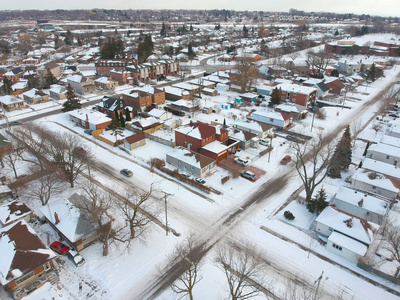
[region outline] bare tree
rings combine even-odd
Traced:
[[[70,134],[62,133],[53,133],[48,141],[48,148],[49,152],[54,164],[63,171],[67,181],[70,183],[71,187],[74,187],[74,183],[79,173],[87,168],[88,161],[90,157],[88,153],[84,154],[80,154],[76,152],[77,147],[81,144],[81,140],[78,136]]]
[[[260,293],[260,287],[266,288],[264,287],[269,283],[264,277],[262,273],[265,262],[260,253],[254,250],[255,249],[254,245],[246,243],[243,248],[233,244],[224,244],[217,249],[217,256],[216,261],[219,267],[225,274],[229,287],[230,297],[232,300],[247,299],[254,297]]]
[[[382,239],[380,246],[383,249],[387,251],[391,255],[386,259],[397,261],[400,265],[400,227],[398,221],[394,219],[387,219],[384,225],[381,229],[381,233]],[[397,270],[395,276],[398,276],[398,272]]]
[[[314,70],[318,70],[319,74],[323,74],[322,73],[326,68],[329,64],[332,58],[332,54],[328,53],[323,50],[317,51],[317,52],[313,50],[309,50],[307,53],[307,61],[312,69]]]
[[[106,193],[105,191],[101,190],[91,182],[83,187],[84,194],[86,199],[75,205],[81,211],[82,215],[85,219],[96,227],[99,234],[99,238],[103,245],[103,256],[107,256],[109,252],[109,239],[113,236],[112,225],[113,221],[114,221],[112,208],[115,201],[110,193]]]
[[[137,191],[130,190],[126,197],[126,202],[123,203],[121,202],[118,204],[124,216],[126,224],[129,229],[129,239],[131,240],[138,237],[144,233],[148,226],[151,221],[147,214],[144,214],[143,211],[147,212],[151,209],[148,201],[153,191],[153,184],[152,184],[149,191],[143,194],[138,194]]]
[[[193,291],[194,287],[202,278],[200,271],[202,264],[201,260],[206,250],[204,244],[200,244],[196,243],[196,236],[193,234],[189,234],[186,239],[184,244],[177,246],[174,252],[169,259],[170,263],[178,266],[179,270],[181,270],[180,274],[175,282],[171,285],[171,289],[176,293],[182,295],[182,297],[187,296],[190,300],[194,300]]]
[[[18,179],[17,168],[17,163],[20,159],[19,158],[19,154],[20,150],[13,145],[10,149],[8,149],[5,151],[3,160],[5,164],[9,166],[13,171],[14,173],[15,179]]]
[[[238,73],[232,74],[232,83],[239,86],[242,93],[243,92],[248,91],[256,81],[258,77],[258,70],[256,65],[251,62],[250,58],[245,55],[247,54],[243,54],[243,58],[242,56],[238,61],[235,67]]]
[[[63,190],[65,183],[61,179],[58,173],[58,169],[49,167],[46,170],[44,175],[39,178],[36,182],[36,184],[28,184],[23,187],[20,193],[27,197],[37,199],[40,201],[43,206],[47,204],[52,196],[59,195]]]
[[[317,136],[317,137],[305,142],[304,144],[293,142],[290,145],[291,152],[293,152],[294,157],[291,159],[295,162],[295,167],[300,177],[306,192],[306,203],[310,200],[316,187],[324,180],[327,175],[327,167],[332,150],[331,144],[326,145],[324,144],[321,132]]]

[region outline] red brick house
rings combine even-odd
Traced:
[[[338,95],[342,95],[346,92],[346,88],[345,84],[336,77],[325,77],[325,84],[329,89],[329,93]]]
[[[305,86],[301,86],[294,84],[280,84],[276,86],[278,90],[281,101],[282,102],[292,103],[303,108],[305,108],[312,104],[316,103],[318,95],[318,91],[316,88]]]
[[[176,146],[181,146],[195,152],[197,152],[206,156],[214,159],[218,162],[226,158],[229,153],[235,153],[239,146],[239,142],[235,141],[229,139],[229,131],[225,129],[200,122],[191,123],[187,126],[181,127],[175,130],[175,140]]]
[[[137,88],[127,93],[123,93],[123,98],[126,104],[126,105],[134,107],[135,109],[139,109],[144,110],[154,108],[161,104],[164,104],[166,99],[164,91],[150,86],[145,86],[143,87]]]
[[[134,79],[131,72],[127,71],[123,71],[111,70],[110,73],[110,79],[114,81],[117,81],[119,85],[129,84],[133,84],[134,80]]]
[[[14,299],[19,299],[42,285],[46,282],[52,280],[59,280],[54,270],[53,260],[56,256],[54,252],[47,247],[39,237],[35,234],[33,230],[24,219],[20,221],[0,229],[0,252],[2,257],[2,261],[0,273],[0,283]]]
[[[97,75],[102,76],[109,76],[111,70],[120,71],[124,71],[127,66],[137,64],[137,61],[133,59],[100,59],[95,63]]]

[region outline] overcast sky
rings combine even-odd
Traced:
[[[344,13],[366,14],[386,16],[400,16],[400,0],[283,0],[217,0],[200,0],[196,1],[180,0],[154,0],[150,1],[136,0],[24,0],[20,1],[4,0],[0,0],[0,10],[31,9],[49,10],[58,9],[89,9],[96,8],[119,9],[227,9],[257,11],[287,11],[292,8],[308,12],[313,11],[322,11]]]

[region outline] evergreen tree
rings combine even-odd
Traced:
[[[244,38],[247,38],[248,36],[248,30],[244,24],[243,27],[242,34]]]
[[[277,88],[273,89],[273,90],[270,98],[269,107],[273,107],[279,104],[280,103],[280,99],[279,92]]]
[[[116,139],[115,143],[119,142],[118,141],[118,136],[123,136],[123,130],[121,127],[120,122],[119,124],[119,119],[114,117],[112,120],[112,121],[107,127],[111,132],[110,134],[115,136]]]
[[[82,105],[81,104],[79,100],[76,96],[75,93],[70,84],[68,84],[66,94],[66,98],[67,100],[63,103],[63,107],[62,112],[66,112],[71,111],[75,109],[80,109]]]
[[[325,191],[322,187],[317,193],[317,194],[314,199],[309,200],[307,204],[307,208],[309,212],[314,213],[318,215],[328,206],[328,202],[326,202],[326,198],[327,198]]]
[[[162,27],[160,31],[160,35],[161,37],[165,37],[166,35],[167,30],[164,21],[162,24]]]
[[[118,122],[119,118],[119,114],[118,111],[116,111],[115,110],[114,117]]]
[[[340,175],[341,170],[348,170],[351,163],[351,157],[352,153],[351,148],[351,141],[350,128],[351,127],[347,126],[343,134],[341,139],[338,143],[336,147],[335,151],[330,161],[328,168],[328,176],[332,178],[341,178],[341,173]]]
[[[333,71],[332,69],[330,76],[335,77],[339,77],[339,73],[338,70],[334,69]]]
[[[47,89],[48,87],[49,89],[52,84],[57,84],[58,82],[58,81],[50,70],[51,69],[47,69],[47,72],[45,76],[44,77],[43,87]]]
[[[11,94],[12,90],[11,85],[12,87],[12,82],[6,77],[4,77],[3,82],[3,86],[2,88],[4,93],[7,94]]]
[[[367,73],[367,80],[371,80],[373,83],[377,78],[377,70],[375,64],[372,64],[372,65],[369,69]]]
[[[188,29],[192,32],[193,31],[193,27],[194,26],[190,25],[190,29]]]
[[[41,89],[41,83],[39,77],[35,75],[33,75],[28,78],[28,87],[31,88]]]
[[[77,41],[77,45],[80,46],[82,46],[82,42],[80,38],[78,37]]]
[[[122,113],[121,113],[119,117],[119,122],[122,128],[123,127],[124,128],[126,123],[125,120],[125,119]]]
[[[143,63],[146,61],[147,57],[151,55],[153,51],[153,47],[154,47],[152,40],[151,35],[146,35],[143,41],[144,42],[139,43],[137,53],[138,53],[138,57],[139,63]]]
[[[104,59],[113,59],[119,56],[123,57],[124,55],[124,44],[122,40],[113,38],[108,38],[108,40],[104,43],[103,44],[100,50],[101,57]]]
[[[125,110],[125,120],[127,121],[131,121],[131,117],[129,109],[126,107]]]
[[[189,59],[192,59],[196,56],[194,52],[192,47],[192,43],[189,43],[188,48],[188,55]]]

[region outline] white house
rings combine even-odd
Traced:
[[[356,73],[360,72],[361,68],[361,66],[358,62],[349,60],[342,58],[344,59],[339,60],[338,65],[338,71],[342,73],[345,73],[349,74]]]
[[[379,144],[372,144],[368,149],[365,157],[375,160],[389,164],[397,166],[400,159],[400,148],[381,143],[377,143]]]
[[[267,110],[261,111],[262,110],[254,112],[250,115],[252,120],[272,125],[272,126],[280,128],[285,128],[289,127],[292,123],[292,119],[290,118],[285,120],[282,115],[281,113],[273,111],[265,111]]]
[[[356,262],[365,255],[368,247],[372,242],[374,233],[379,227],[379,225],[358,218],[352,215],[341,212],[330,206],[327,206],[315,220],[315,231],[327,239],[326,249],[347,259]]]
[[[367,158],[366,157],[362,163],[362,168],[365,169],[375,172],[383,174],[396,179],[400,179],[400,168],[394,165],[391,165],[387,163]]]
[[[148,111],[148,115],[162,121],[165,121],[172,118],[172,113],[164,110],[153,108],[149,113]]]
[[[385,200],[375,197],[370,194],[360,191],[354,190],[343,186],[339,188],[339,189],[331,203],[335,207],[340,210],[360,218],[377,224],[381,223],[389,208],[389,201]]]
[[[253,121],[236,120],[235,122],[230,125],[234,128],[236,128],[250,133],[254,133],[260,138],[266,138],[273,135],[273,128],[272,126],[265,123],[264,123]]]

